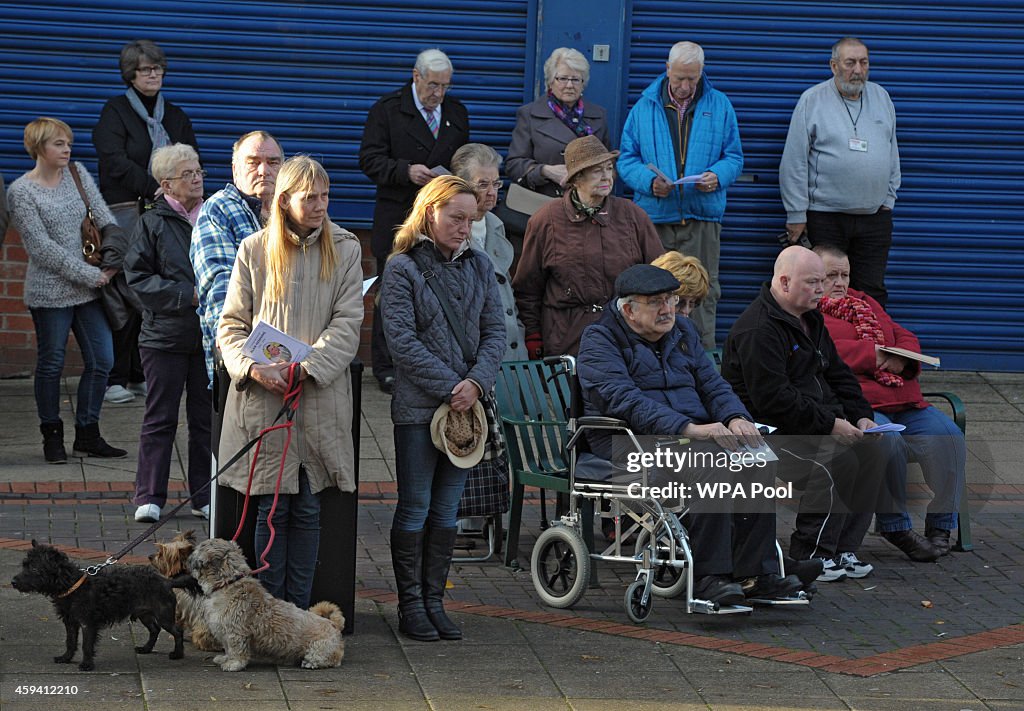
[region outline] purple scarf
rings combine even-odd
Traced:
[[[579,137],[587,136],[593,134],[593,128],[583,119],[584,105],[581,97],[571,109],[567,109],[563,103],[556,99],[553,94],[549,91],[547,99],[548,106],[552,111],[556,117],[560,119],[565,125]]]

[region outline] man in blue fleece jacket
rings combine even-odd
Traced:
[[[726,208],[726,190],[739,177],[743,164],[743,154],[735,112],[728,98],[713,87],[704,72],[704,51],[693,42],[678,42],[670,51],[665,72],[643,91],[627,118],[623,131],[617,168],[624,182],[633,189],[635,202],[648,213],[665,247],[699,259],[709,273],[710,289],[702,304],[691,315],[702,335],[702,343],[706,349],[714,349],[716,308],[720,296],[719,261],[721,222]],[[686,176],[700,176],[696,182],[675,185],[673,181]]]

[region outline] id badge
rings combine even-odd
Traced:
[[[851,151],[866,152],[868,149],[868,144],[866,140],[855,137],[851,137],[849,140],[849,148]]]

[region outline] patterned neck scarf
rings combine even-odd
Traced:
[[[152,117],[150,116],[141,99],[133,88],[129,87],[125,93],[131,107],[141,118],[145,122],[152,146],[151,154],[160,148],[169,145],[171,141],[162,123],[164,116],[164,102],[163,95],[158,92]],[[149,171],[149,165],[146,170]]]
[[[604,204],[603,200],[598,206],[588,206],[583,203],[579,197],[577,189],[573,187],[570,192],[570,199],[575,209],[580,213],[585,215],[586,217],[591,218],[601,210]]]
[[[549,90],[547,98],[547,104],[557,118],[559,118],[568,128],[574,132],[577,137],[583,137],[593,134],[593,128],[583,119],[584,105],[581,97],[572,107],[568,107],[557,99]]]
[[[849,295],[839,299],[823,297],[818,305],[822,313],[853,324],[859,339],[873,342],[879,345],[885,345],[884,335],[877,317],[867,301]],[[905,384],[903,378],[893,373],[880,369],[876,369],[873,375],[874,379],[881,384],[888,387],[901,387]]]

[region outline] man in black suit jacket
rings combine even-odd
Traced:
[[[377,275],[382,274],[385,261],[391,250],[395,230],[404,220],[420,187],[439,175],[433,169],[440,166],[448,170],[454,152],[469,141],[469,116],[464,104],[446,94],[451,85],[453,68],[449,58],[438,49],[426,49],[418,55],[410,82],[401,88],[382,97],[370,109],[364,130],[359,156],[359,168],[377,187],[371,247],[377,262]],[[375,308],[372,336],[373,371],[382,389],[389,393],[394,380],[394,370],[384,339],[379,311]]]

